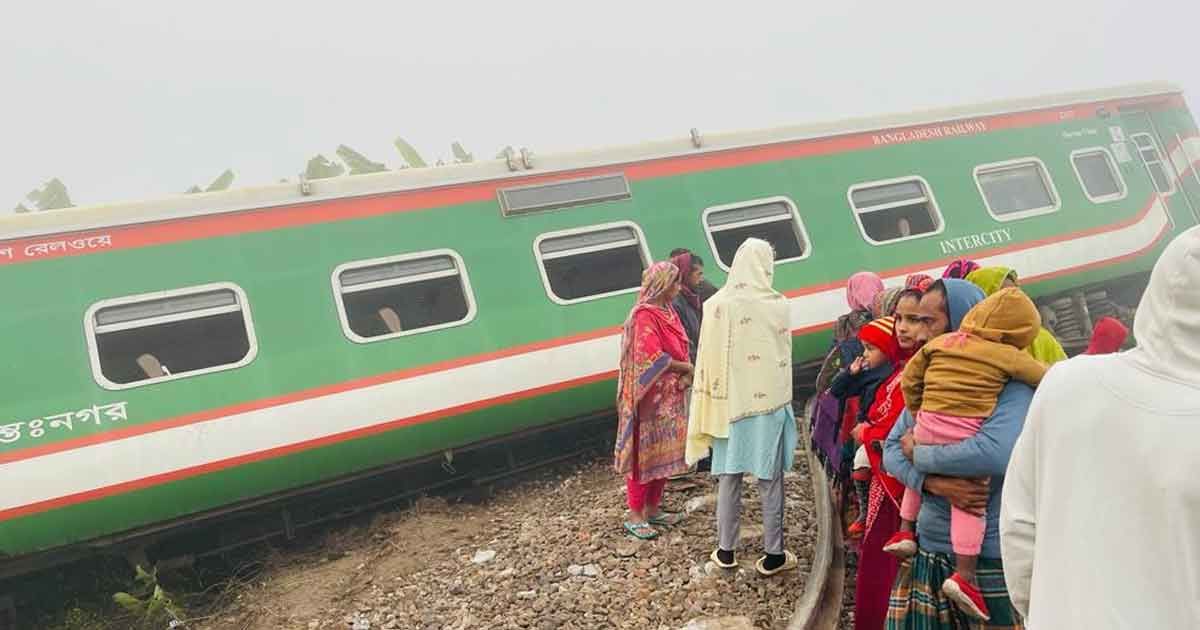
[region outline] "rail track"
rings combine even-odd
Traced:
[[[788,626],[790,630],[836,630],[839,626],[842,606],[845,572],[844,548],[842,543],[840,522],[835,509],[827,478],[823,468],[812,453],[809,431],[809,420],[815,404],[815,397],[809,397],[803,407],[803,413],[799,423],[812,484],[818,532],[809,578]]]

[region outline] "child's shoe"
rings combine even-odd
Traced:
[[[860,539],[865,534],[865,522],[860,520],[856,520],[848,526],[846,534],[847,539],[854,540]]]
[[[990,620],[989,612],[984,599],[979,589],[961,577],[956,571],[951,577],[945,580],[942,586],[942,592],[956,604],[960,610],[973,617],[986,621]]]
[[[917,544],[915,535],[911,532],[901,530],[893,535],[882,548],[883,551],[903,560],[915,556],[917,551]]]

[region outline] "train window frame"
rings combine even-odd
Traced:
[[[477,305],[467,269],[462,257],[455,249],[441,248],[374,258],[351,261],[340,264],[331,272],[330,280],[342,333],[351,341],[360,344],[367,344],[438,331],[465,325],[470,323],[477,317]],[[348,271],[393,263],[435,258],[449,257],[455,266],[455,273],[433,272],[437,275],[421,274],[408,278],[384,280],[369,283],[375,288],[405,284],[452,275],[458,275],[467,307],[467,313],[462,319],[370,337],[364,337],[354,332],[351,327],[343,295],[347,291],[342,287],[340,278],[342,274]]]
[[[90,367],[95,381],[106,390],[119,391],[237,369],[247,366],[256,359],[259,348],[251,308],[247,294],[239,285],[229,282],[216,282],[173,289],[103,299],[92,304],[85,311],[83,320]],[[240,361],[184,372],[176,373],[125,383],[117,383],[107,378],[102,371],[97,335],[109,331],[130,329],[197,318],[209,315],[241,311],[249,349]],[[233,291],[238,303],[237,308],[219,307],[155,317],[110,325],[97,325],[96,316],[102,310],[114,307],[219,291]],[[140,322],[141,326],[131,325]]]
[[[711,206],[703,210],[701,217],[701,226],[704,232],[716,265],[726,273],[732,270],[722,262],[712,233],[743,226],[779,221],[770,217],[743,221],[714,229],[710,228],[708,221],[710,215],[722,212],[744,208],[769,205],[775,203],[782,203],[788,208],[797,237],[800,241],[802,252],[801,256],[775,260],[777,265],[805,260],[811,256],[812,244],[805,225],[796,205],[789,197],[780,195]]]
[[[641,227],[633,221],[618,221],[542,233],[535,237],[532,247],[541,280],[547,296],[553,303],[565,306],[633,293],[640,291],[640,286],[571,299],[565,299],[556,295],[552,288],[541,249],[541,243],[547,240],[625,227],[633,230],[637,237],[638,250],[642,258],[643,269],[649,268],[655,262],[651,255],[645,235]],[[588,248],[584,251],[575,251],[574,253],[586,253],[612,248],[610,245],[596,248]]]
[[[861,235],[867,243],[873,246],[886,246],[909,241],[933,237],[943,233],[946,227],[944,216],[941,212],[933,188],[925,178],[919,175],[914,174],[900,177],[869,181],[853,184],[847,189],[846,196],[847,201]],[[876,240],[869,235],[861,218],[863,214],[884,210],[895,207],[890,204],[880,204],[887,207],[871,206],[861,210],[855,203],[853,197],[854,193],[860,190],[904,183],[915,182],[919,183],[925,193],[924,197],[933,213],[936,223],[936,229],[932,231],[881,241]]]
[[[1108,203],[1125,199],[1128,195],[1128,187],[1114,157],[1107,147],[1097,146],[1073,150],[1070,154],[1069,159],[1081,189],[1086,197],[1094,204]],[[1076,161],[1078,156],[1097,153],[1103,154],[1107,162],[1109,169],[1118,185],[1120,192],[1115,194],[1092,196],[1084,182]]]
[[[1155,135],[1149,132],[1138,132],[1128,134],[1129,140],[1133,145],[1139,160],[1146,172],[1156,193],[1165,197],[1173,196],[1176,192],[1177,188],[1175,180],[1177,176],[1175,166],[1163,149]],[[1160,190],[1151,170],[1150,162],[1145,159],[1142,151],[1151,149],[1155,152],[1156,159],[1153,161],[1161,167],[1168,186],[1166,191]],[[1149,139],[1151,146],[1147,148],[1139,147],[1136,138],[1144,136]]]
[[[998,222],[1010,222],[1053,213],[1061,209],[1062,205],[1062,200],[1052,176],[1043,160],[1035,156],[1026,156],[1007,160],[977,165],[972,172],[974,181],[985,208],[991,217]],[[1036,167],[1045,187],[1051,196],[1053,201],[1051,205],[1033,208],[1002,214],[998,214],[991,206],[980,180],[981,173],[992,171],[1010,170],[1018,167],[1031,165]]]

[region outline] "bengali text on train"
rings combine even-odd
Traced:
[[[127,403],[123,401],[104,405],[95,405],[77,410],[63,412],[26,421],[9,423],[0,425],[0,444],[13,444],[27,435],[35,440],[44,437],[48,431],[61,432],[73,432],[77,426],[95,425],[99,427],[107,423],[127,420]]]

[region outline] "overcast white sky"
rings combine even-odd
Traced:
[[[1183,85],[1194,112],[1200,109],[1200,2],[1177,0],[946,2],[724,2],[527,0],[515,2],[309,2],[305,0],[207,0],[203,2],[40,0],[8,8],[0,32],[0,85],[5,86],[0,125],[0,212],[12,207],[30,190],[55,175],[65,181],[76,205],[159,196],[206,183],[231,166],[242,186],[296,176],[310,156],[344,143],[393,168],[401,162],[390,140],[403,135],[430,161],[449,157],[449,142],[459,140],[478,157],[489,158],[505,145],[526,146],[539,153],[684,135],[693,125],[703,132],[763,127],[1163,79]]]

